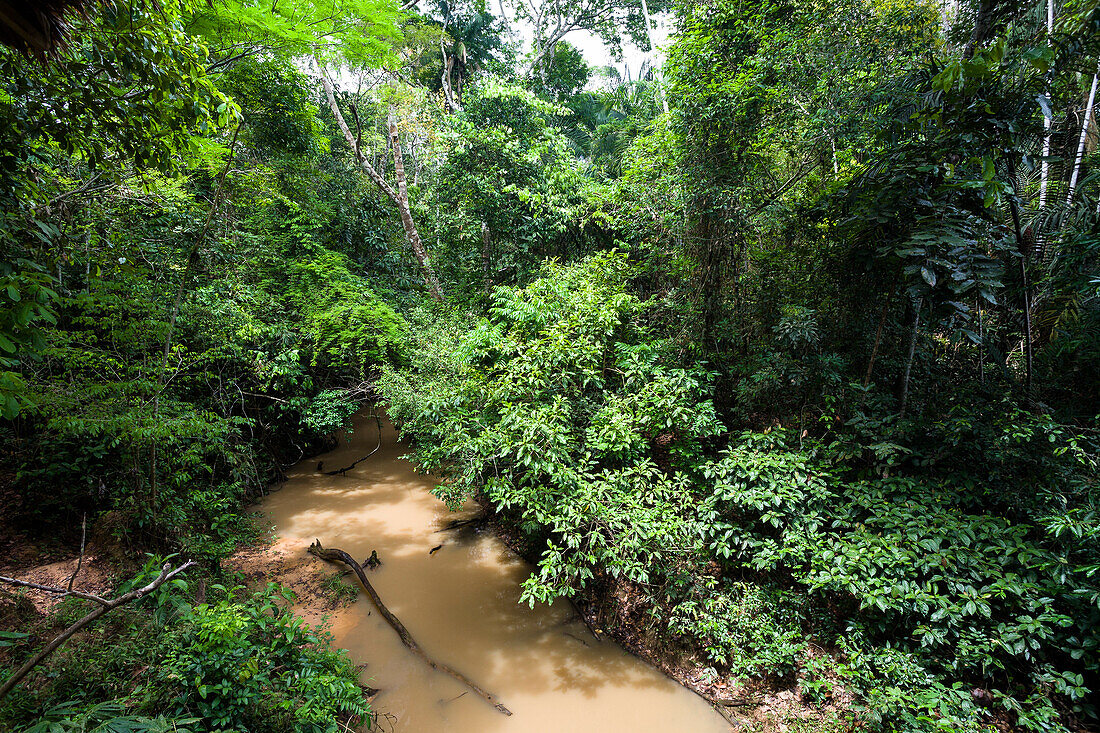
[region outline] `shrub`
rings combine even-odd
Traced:
[[[643,325],[644,304],[624,290],[629,266],[621,254],[607,253],[570,266],[547,263],[541,278],[522,290],[497,288],[491,313],[460,340],[451,360],[426,357],[437,370],[429,374],[388,371],[381,385],[403,430],[418,438],[418,455],[425,467],[446,476],[436,493],[455,506],[483,488],[495,504],[514,513],[527,527],[546,529],[550,535],[536,575],[525,583],[524,599],[532,603],[575,593],[600,571],[642,583],[657,582],[665,569],[697,549],[699,534],[691,501],[689,466],[697,461],[705,441],[719,430],[708,395],[709,375],[703,368],[678,368]]]
[[[176,648],[169,652],[158,672],[156,695],[179,715],[194,715],[202,719],[201,729],[233,729],[249,731],[294,731],[298,733],[329,733],[339,730],[338,722],[370,712],[346,656],[327,648],[329,639],[311,629],[278,602],[294,597],[272,585],[246,602],[225,599],[213,604],[197,606],[179,634]]]

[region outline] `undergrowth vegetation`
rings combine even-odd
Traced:
[[[262,732],[331,733],[341,729],[338,724],[364,720],[370,713],[355,670],[343,654],[329,648],[329,636],[309,627],[289,611],[294,592],[271,584],[260,592],[214,584],[204,585],[205,601],[196,603],[192,586],[177,577],[148,598],[117,612],[78,646],[61,652],[35,673],[38,684],[5,700],[0,709],[0,719],[17,720],[40,710],[40,720],[14,730],[39,733],[60,731],[181,731],[245,730]],[[55,623],[69,623],[87,611],[88,602],[69,598],[56,615]],[[120,593],[146,583],[156,575],[161,561],[153,558],[137,576],[119,586]],[[15,648],[30,643],[23,639]]]
[[[725,432],[716,416],[713,376],[702,362],[685,368],[671,341],[663,344],[644,325],[661,305],[626,293],[632,267],[624,255],[611,252],[568,267],[549,263],[540,278],[522,290],[496,289],[488,316],[463,334],[424,340],[418,371],[390,370],[380,382],[395,418],[416,438],[421,465],[445,476],[436,493],[454,505],[480,492],[540,544],[538,572],[525,583],[524,598],[533,603],[627,582],[647,596],[669,633],[698,649],[715,669],[737,677],[797,678],[806,699],[828,698],[822,676],[858,694],[863,721],[910,729],[983,730],[990,704],[1012,712],[1019,727],[1043,731],[1063,714],[1056,703],[1090,711],[1087,677],[1096,674],[1100,647],[1097,572],[1100,553],[1092,531],[1065,513],[1067,497],[1090,485],[1096,458],[1075,430],[998,401],[955,403],[941,414],[902,421],[875,411],[871,394],[858,383],[843,385],[806,426]],[[810,643],[836,650],[827,674],[806,662]],[[998,415],[982,421],[980,436],[973,429],[984,410]]]
[[[84,535],[127,576],[145,551],[199,561],[191,580],[83,632],[0,705],[0,725],[35,730],[331,731],[368,712],[348,661],[288,613],[279,592],[232,589],[219,561],[257,534],[248,509],[290,465],[327,447],[365,401],[384,401],[450,506],[476,496],[516,530],[538,565],[521,590],[526,604],[576,599],[621,638],[642,639],[715,689],[782,691],[833,731],[1080,731],[1096,725],[1100,670],[1100,162],[1096,142],[1100,6],[1095,2],[718,0],[586,3],[513,4],[510,20],[535,29],[529,56],[487,4],[442,1],[399,8],[386,0],[219,2],[118,0],[66,18],[68,44],[38,59],[17,35],[0,33],[0,338],[0,548],[80,548]],[[591,68],[552,24],[648,46],[651,9],[674,25],[661,69]],[[12,672],[46,643],[21,628],[59,629],[86,607],[72,597],[43,617],[6,586],[0,593],[0,673]],[[13,574],[41,564],[13,552]]]

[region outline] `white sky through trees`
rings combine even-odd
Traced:
[[[622,52],[622,60],[616,62],[610,50],[596,34],[588,31],[575,31],[567,35],[563,40],[577,48],[582,54],[589,65],[594,68],[609,66],[616,68],[625,80],[627,75],[625,70],[629,69],[630,79],[636,79],[640,69],[649,56],[630,41],[628,36],[624,35]],[[654,35],[658,57],[663,60],[663,50],[667,45],[672,26],[672,19],[665,13],[654,13],[653,18],[655,24]],[[509,23],[514,32],[518,33],[523,45],[520,51],[522,56],[530,51],[531,41],[533,34],[531,26],[527,22],[515,20],[513,10],[506,5]],[[486,10],[499,16],[502,6],[498,3],[487,3]],[[602,81],[601,77],[594,75],[590,87],[601,86]]]

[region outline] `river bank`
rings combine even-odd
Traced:
[[[312,622],[325,621],[337,647],[349,649],[353,661],[365,663],[360,682],[379,691],[372,702],[392,730],[426,733],[433,731],[664,731],[672,728],[702,732],[730,730],[728,723],[703,700],[610,641],[595,639],[566,603],[530,608],[518,604],[520,584],[532,569],[493,533],[472,527],[467,531],[440,531],[451,519],[475,516],[476,504],[455,515],[429,492],[434,482],[401,457],[408,449],[399,443],[393,427],[385,423],[379,453],[342,475],[326,476],[316,466],[346,466],[374,448],[377,438],[373,420],[359,420],[351,437],[330,453],[298,464],[288,472],[287,482],[260,506],[279,539],[268,548],[245,550],[230,560],[230,566],[263,579],[284,582],[299,594],[299,613]],[[376,551],[384,564],[370,576],[380,595],[431,656],[460,670],[498,697],[515,714],[507,718],[409,654],[365,597],[344,606],[333,601],[341,593],[332,578],[344,571],[304,554],[314,538],[363,559]]]

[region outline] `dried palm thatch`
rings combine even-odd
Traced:
[[[43,58],[63,46],[66,38],[68,21],[89,11],[95,0],[0,0],[0,43],[37,57]]]

